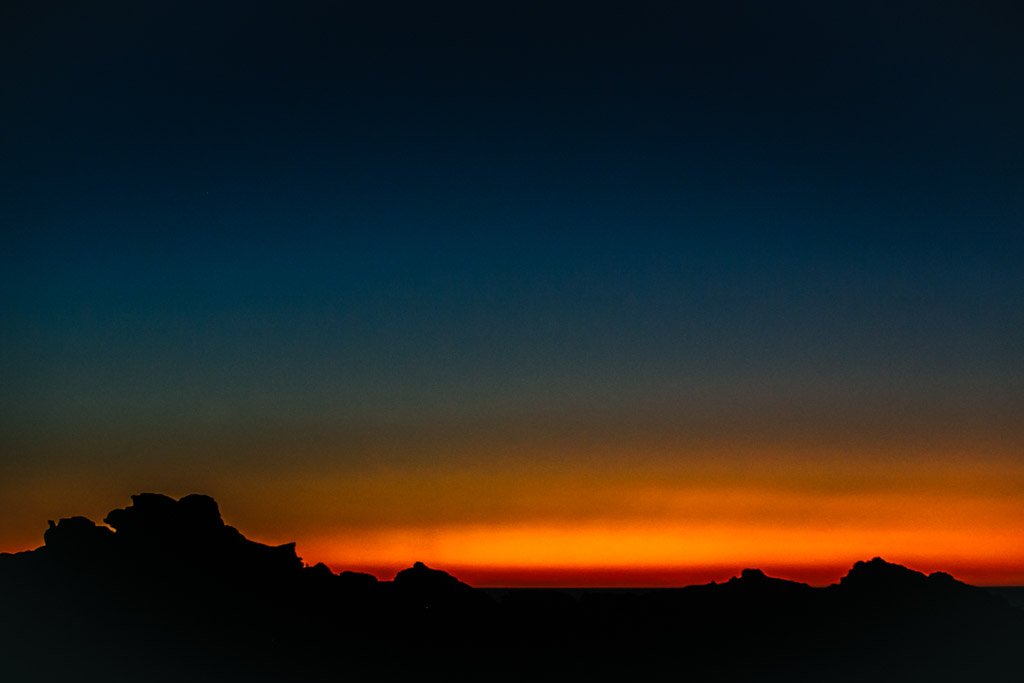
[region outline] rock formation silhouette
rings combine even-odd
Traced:
[[[324,565],[305,566],[292,545],[268,546],[248,539],[222,520],[216,500],[196,493],[177,500],[155,493],[133,495],[129,506],[109,512],[101,526],[81,516],[50,522],[40,549],[0,556],[0,661],[8,681],[340,680],[349,677],[387,680],[426,676],[482,680],[563,680],[567,678],[766,680],[1020,680],[1020,643],[1024,641],[1024,611],[992,592],[965,584],[942,572],[927,575],[878,558],[856,563],[837,585],[821,588],[767,576],[758,569],[746,569],[727,582],[650,591],[479,590],[419,561],[387,581],[353,571],[336,574]]]

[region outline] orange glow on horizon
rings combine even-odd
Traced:
[[[854,562],[878,556],[924,571],[947,571],[967,582],[986,585],[1024,584],[1024,467],[1015,450],[947,443],[943,448],[876,449],[853,445],[826,450],[783,444],[752,447],[682,443],[627,447],[619,443],[584,452],[553,445],[532,447],[516,453],[470,449],[402,460],[372,451],[356,464],[323,456],[282,460],[282,467],[209,470],[205,486],[125,470],[120,483],[72,467],[21,483],[10,499],[21,501],[4,521],[3,546],[16,551],[37,545],[46,518],[84,514],[98,521],[141,489],[179,496],[198,490],[218,499],[226,521],[252,539],[274,544],[295,541],[307,565],[322,561],[336,570],[368,571],[385,580],[417,560],[448,571],[474,585],[673,586],[727,579],[746,567],[758,567],[773,575],[823,586],[840,578]],[[28,530],[34,543],[21,544]]]
[[[531,482],[527,494],[540,504],[569,497],[562,510],[569,513],[541,519],[486,519],[471,523],[436,522],[343,529],[336,534],[309,536],[298,547],[309,560],[323,561],[338,569],[365,568],[385,579],[417,559],[438,567],[458,568],[467,581],[478,585],[681,585],[727,579],[745,567],[758,567],[782,577],[823,585],[836,581],[857,561],[879,556],[925,571],[947,571],[968,582],[992,585],[1024,582],[1024,505],[1016,485],[1022,480],[1019,468],[981,468],[935,462],[923,470],[887,465],[888,479],[864,465],[844,490],[837,475],[818,484],[799,483],[812,475],[796,466],[776,468],[771,478],[747,473],[748,485],[737,485],[721,477],[697,477],[688,486],[641,472],[617,482],[593,475],[586,488],[553,485],[545,476]],[[573,514],[576,505],[603,512],[592,517]]]
[[[818,524],[774,528],[769,525],[655,525],[607,523],[583,526],[523,525],[457,527],[437,529],[399,529],[354,533],[338,539],[311,539],[299,545],[307,561],[322,560],[338,569],[403,567],[418,559],[439,567],[461,567],[493,577],[522,575],[524,584],[536,583],[530,573],[563,574],[633,575],[647,585],[664,585],[656,576],[669,576],[671,572],[721,581],[743,567],[775,568],[786,576],[824,584],[838,577],[856,561],[880,555],[911,566],[948,571],[969,567],[972,578],[983,578],[987,566],[991,577],[984,584],[999,576],[1024,578],[1024,571],[1013,572],[1014,566],[1024,569],[1024,551],[1019,533],[1011,528],[981,532],[972,527],[877,526],[870,528],[840,528]]]

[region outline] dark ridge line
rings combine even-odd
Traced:
[[[272,546],[252,541],[223,521],[215,499],[195,493],[176,500],[158,493],[135,494],[129,506],[111,511],[100,525],[82,516],[50,522],[40,548],[0,557],[0,661],[10,680],[159,681],[199,680],[226,681],[334,680],[339,671],[361,680],[408,680],[411,675],[472,680],[661,680],[678,670],[697,680],[1019,680],[1019,644],[1024,641],[1024,610],[1016,593],[973,587],[944,572],[923,573],[877,558],[856,562],[838,583],[823,587],[772,577],[752,567],[723,582],[650,589],[480,589],[418,561],[386,582],[361,572],[334,572],[323,563],[305,566],[292,543]]]

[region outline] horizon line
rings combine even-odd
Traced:
[[[758,569],[770,577],[807,584],[818,589],[836,584],[853,568],[853,563],[805,564],[738,564],[734,563],[692,566],[644,566],[640,567],[606,566],[490,566],[427,562],[428,566],[445,571],[475,588],[502,589],[536,588],[586,589],[615,588],[658,589],[722,583],[740,575],[744,569]],[[952,562],[944,566],[901,561],[897,559],[882,558],[926,575],[938,572],[950,574],[957,580],[980,587],[1024,587],[1024,567],[970,565]],[[398,571],[413,566],[413,561],[405,564],[367,565],[324,562],[335,574],[345,571],[371,574],[381,581],[390,581]]]

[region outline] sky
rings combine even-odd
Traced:
[[[36,547],[47,519],[82,513],[97,520],[139,491],[214,494],[227,521],[265,543],[295,541],[306,562],[389,575],[419,559],[479,585],[670,585],[727,578],[746,565],[821,585],[836,579],[855,561],[876,556],[986,584],[1024,583],[1024,74],[1024,12],[1012,2],[650,3],[38,2],[14,0],[0,7],[0,437],[0,552]]]

